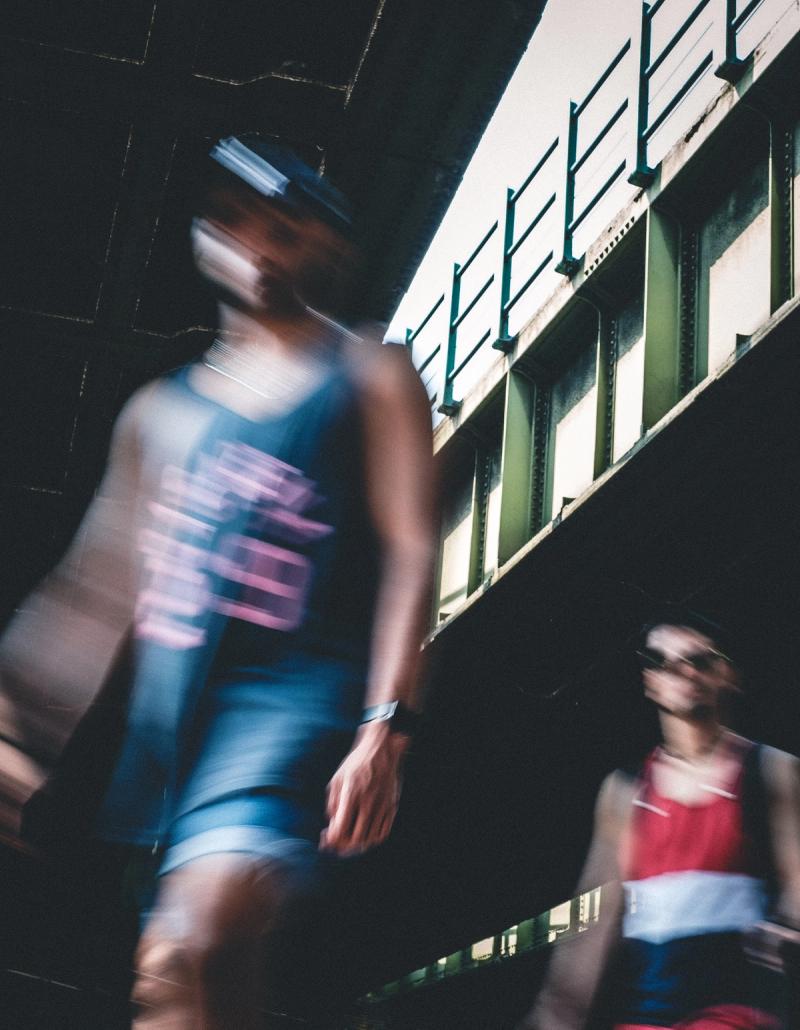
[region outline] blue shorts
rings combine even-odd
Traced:
[[[267,668],[235,669],[206,688],[189,745],[160,874],[164,874],[189,861],[208,854],[242,852],[294,864],[313,861],[325,821],[325,792],[328,783],[349,749],[360,718],[364,691],[363,665],[294,652]]]

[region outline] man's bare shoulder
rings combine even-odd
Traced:
[[[760,754],[760,769],[765,782],[770,786],[777,787],[792,787],[796,790],[800,784],[800,759],[789,753],[768,745],[761,745]]]
[[[422,390],[421,382],[406,348],[400,344],[385,343],[376,327],[369,326],[348,336],[344,350],[345,358],[355,381],[367,394],[385,399]]]
[[[117,418],[114,429],[114,447],[129,452],[133,450],[142,457],[146,455],[157,461],[160,457],[179,462],[209,422],[211,407],[203,403],[192,392],[179,387],[174,376],[169,374],[149,381],[134,392],[123,407]]]
[[[632,803],[639,789],[639,779],[633,774],[621,769],[617,769],[608,775],[601,784],[596,805],[596,822],[608,828],[619,826],[629,815]]]
[[[152,421],[152,417],[163,403],[162,393],[165,376],[149,381],[135,390],[126,401],[118,414],[115,424],[115,433],[131,433],[138,434]]]

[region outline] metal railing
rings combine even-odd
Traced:
[[[552,261],[555,253],[552,249],[537,265],[522,285],[511,295],[513,260],[521,248],[556,203],[558,193],[552,192],[523,231],[514,239],[517,204],[556,151],[560,139],[556,137],[517,189],[507,188],[504,222],[504,241],[502,258],[500,316],[497,340],[492,344],[496,348],[507,352],[513,342],[513,338],[509,336],[509,316],[514,307]]]
[[[656,170],[649,167],[647,160],[647,146],[650,139],[658,131],[713,63],[714,51],[713,46],[702,58],[680,87],[667,102],[655,118],[650,119],[650,85],[652,79],[713,0],[700,0],[658,54],[654,57],[652,53],[652,25],[657,13],[671,0],[657,0],[652,5],[645,3],[642,10],[639,87],[635,166],[629,178],[630,182],[638,186],[648,186],[653,180]],[[731,0],[724,0],[726,7],[726,24]]]
[[[445,301],[446,294],[441,294],[434,304],[425,315],[416,329],[407,328],[405,338],[405,342],[413,361],[414,353],[414,345],[418,337],[428,325],[433,317]],[[442,342],[435,342],[427,354],[417,366],[417,370],[421,378],[426,382],[425,374],[442,350]],[[430,398],[431,406],[435,406],[439,400],[438,394],[435,390]]]
[[[575,233],[619,180],[632,160],[627,182],[640,187],[651,185],[657,169],[648,164],[648,145],[711,67],[716,77],[735,82],[748,66],[753,50],[743,57],[738,54],[738,34],[756,10],[771,0],[750,0],[737,12],[738,0],[700,0],[691,4],[683,0],[658,0],[643,3],[638,35],[624,43],[580,103],[569,100],[566,132],[558,136],[547,148],[518,188],[506,190],[501,261],[497,276],[493,272],[483,279],[468,303],[462,306],[462,282],[464,275],[497,232],[502,220],[494,222],[463,264],[454,264],[448,292],[441,295],[414,330],[406,330],[406,343],[412,350],[420,334],[450,296],[446,338],[437,340],[417,366],[422,375],[438,360],[443,365],[430,380],[442,384],[431,396],[431,405],[444,415],[455,414],[461,403],[454,395],[457,378],[494,333],[488,328],[464,348],[459,342],[458,330],[499,278],[499,314],[493,347],[506,353],[514,346],[515,336],[509,332],[509,318],[513,309],[548,267],[565,276],[573,276],[583,255],[573,253]],[[707,9],[713,12],[713,40],[678,88],[671,92],[655,116],[652,111],[652,81]],[[631,53],[638,58],[638,74],[627,76],[631,86],[587,145],[577,154],[581,118]],[[576,203],[576,179],[631,110],[634,140],[624,142],[625,151],[588,200]],[[515,239],[518,202],[563,146],[563,173],[555,188],[546,190],[546,199]],[[540,256],[520,287],[512,292],[513,264],[523,246],[550,212],[558,209],[563,216],[556,225],[557,239],[541,247]],[[677,8],[680,3],[688,12],[657,54],[652,53],[653,21],[665,7]],[[686,55],[678,63],[678,69],[688,60]]]
[[[588,202],[576,214],[575,207],[576,177],[630,106],[626,96],[578,158],[576,154],[578,141],[579,120],[619,66],[632,47],[629,38],[580,103],[570,101],[568,126],[565,194],[564,236],[561,258],[555,270],[570,276],[576,268],[576,260],[572,252],[572,243],[575,231],[620,177],[627,166],[625,158],[619,163]]]
[[[458,403],[453,400],[454,381],[490,336],[492,330],[487,328],[477,341],[473,341],[468,347],[467,354],[458,361],[458,330],[495,281],[495,274],[491,273],[483,282],[466,305],[461,309],[461,287],[463,277],[498,229],[498,224],[496,220],[484,235],[463,264],[454,263],[450,295],[451,299],[443,392],[443,398],[438,410],[444,414],[452,414],[458,409]]]

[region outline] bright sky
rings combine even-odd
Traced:
[[[390,325],[388,335],[402,340],[407,326],[416,326],[439,295],[447,288],[453,262],[466,257],[503,208],[506,186],[519,186],[547,145],[558,135],[565,132],[569,99],[581,100],[627,38],[641,10],[640,0],[548,0],[544,14],[479,144],[453,200],[419,268]]]

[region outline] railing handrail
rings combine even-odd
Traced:
[[[511,258],[517,252],[548,212],[555,202],[557,198],[557,193],[553,192],[534,217],[528,226],[512,244],[506,251],[506,257]]]
[[[598,133],[591,143],[587,146],[582,155],[573,162],[569,170],[573,175],[577,173],[611,130],[627,109],[629,104],[629,99],[626,97]]]
[[[491,334],[491,329],[487,329],[484,333],[456,368],[448,374],[447,378],[448,382],[452,383],[458,375],[469,362],[474,355]]]
[[[652,22],[668,0],[642,1],[640,22],[641,36],[638,41],[637,87],[629,89],[588,145],[577,155],[578,121],[635,46],[632,37],[626,40],[579,103],[570,101],[566,138],[561,132],[552,140],[516,189],[506,189],[502,246],[497,249],[500,262],[499,327],[493,347],[507,352],[514,345],[514,337],[509,335],[509,313],[553,260],[556,273],[573,276],[580,259],[572,254],[575,233],[628,166],[628,155],[618,162],[589,201],[576,210],[576,176],[596,154],[628,110],[633,109],[635,151],[627,181],[641,188],[651,185],[657,171],[648,164],[648,144],[715,61],[715,54],[719,57],[714,74],[731,82],[740,77],[753,51],[744,59],[737,55],[737,32],[766,0],[750,0],[737,15],[735,0],[692,0],[679,10],[690,9],[656,56],[652,56]],[[492,271],[464,307],[461,293],[462,279],[501,225],[499,218],[490,226],[462,264],[454,263],[449,288],[450,310],[447,322],[447,342],[438,342],[419,367],[425,371],[434,359],[444,354],[444,367],[437,381],[445,383],[440,411],[451,415],[461,403],[453,399],[453,382],[492,333],[487,329],[459,360],[456,356],[465,350],[457,337],[459,329],[499,277]],[[678,90],[671,92],[673,73],[656,93],[651,93],[650,82],[711,3],[716,4],[713,25],[724,28],[724,33],[715,32],[714,42]],[[545,245],[540,252],[547,250],[519,288],[511,295],[512,273],[516,268],[515,258],[545,217],[560,202],[559,247]],[[517,204],[551,158],[562,148],[565,154],[562,177],[521,232],[515,221]],[[414,331],[406,330],[406,343],[411,346],[449,296],[445,290]],[[704,46],[705,31],[678,63],[676,73],[692,62],[694,52]],[[663,88],[671,98],[651,122],[650,111]],[[580,190],[588,190],[607,164],[604,160]]]
[[[731,27],[735,33],[741,28],[754,12],[765,0],[751,0],[746,6],[733,20]]]
[[[413,343],[417,336],[425,327],[441,305],[445,301],[446,294],[442,293],[431,309],[430,309],[416,329],[411,334],[407,336],[407,343]]]
[[[479,289],[465,308],[457,315],[452,324],[453,329],[457,329],[468,316],[495,280],[495,276],[493,272]]]
[[[650,21],[654,18],[660,9],[668,0],[655,0],[653,4],[645,3],[645,12]]]
[[[503,314],[510,312],[527,289],[552,261],[555,253],[551,250],[525,282],[516,292],[512,298],[503,305]]]
[[[657,58],[651,60],[648,66],[644,69],[643,73],[647,80],[651,78],[682,40],[692,25],[713,0],[699,0],[695,7],[676,31]],[[652,18],[652,13],[648,16]]]
[[[653,136],[669,117],[707,69],[713,62],[713,51],[707,54],[682,86],[653,122],[648,125],[644,132],[644,137],[647,141]]]
[[[568,224],[568,232],[573,233],[589,214],[614,182],[622,173],[625,169],[627,162],[623,159],[580,213],[571,220]]]
[[[575,117],[579,117],[585,110],[619,65],[630,49],[631,45],[631,38],[629,37],[618,53],[604,71],[586,96],[577,106],[574,113]]]
[[[484,235],[480,241],[463,264],[459,265],[457,273],[458,277],[462,277],[485,245],[497,229],[499,222],[496,220],[490,228]]]
[[[521,185],[513,192],[508,202],[511,204],[515,204],[555,151],[559,143],[559,139],[558,135],[549,146],[535,165]]]
[[[437,343],[428,356],[417,369],[417,372],[421,375],[427,368],[431,362],[439,353],[442,347],[441,343]]]

